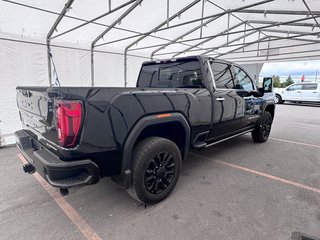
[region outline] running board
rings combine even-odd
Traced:
[[[237,137],[248,133],[253,131],[255,129],[251,129],[246,131],[245,131],[231,136],[220,140],[206,145],[205,148],[212,146],[225,141],[232,139]]]

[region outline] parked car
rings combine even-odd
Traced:
[[[186,158],[189,149],[202,149],[225,140],[251,132],[253,141],[261,143],[267,140],[270,132],[275,110],[274,98],[263,94],[272,91],[272,79],[266,79],[263,85],[268,87],[259,89],[242,67],[236,64],[203,56],[197,56],[166,60],[145,62],[142,66],[135,88],[81,87],[17,87],[17,103],[24,129],[15,132],[18,147],[29,163],[24,166],[24,171],[30,173],[37,172],[52,185],[60,188],[63,194],[70,187],[97,183],[101,177],[111,177],[117,183],[125,188],[138,201],[148,204],[156,203],[168,196],[176,184],[180,174],[182,160]]]
[[[275,102],[278,103],[282,103],[286,101],[299,102],[320,102],[320,83],[314,82],[303,82],[299,83],[296,83],[289,86],[283,89],[279,88],[280,89],[274,89],[275,95]]]

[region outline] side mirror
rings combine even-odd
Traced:
[[[250,95],[254,97],[261,97],[265,94],[263,92],[259,91],[252,91],[248,93],[250,94],[248,95]]]
[[[273,81],[271,77],[267,77],[263,78],[263,83],[262,88],[261,88],[258,90],[264,93],[269,93],[273,92]]]

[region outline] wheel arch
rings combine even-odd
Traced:
[[[164,114],[159,114],[146,116],[139,120],[130,132],[124,143],[122,153],[121,174],[117,176],[111,177],[115,182],[127,189],[130,185],[131,179],[131,173],[130,168],[131,164],[132,152],[134,147],[138,142],[147,137],[153,136],[157,136],[166,138],[176,143],[181,152],[182,159],[186,157],[189,148],[189,144],[191,132],[189,124],[185,117],[180,113],[168,113]],[[178,136],[172,133],[172,129],[178,128],[178,132],[181,134],[183,131],[183,136]]]
[[[264,110],[265,111],[271,112],[270,113],[272,117],[272,121],[274,119],[275,109],[275,105],[273,104],[270,104],[266,105],[266,106]]]

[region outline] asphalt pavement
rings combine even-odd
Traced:
[[[253,143],[250,134],[213,146],[202,151],[189,154],[188,159],[184,162],[181,176],[175,189],[167,199],[157,205],[144,207],[134,200],[128,194],[109,179],[102,179],[98,184],[70,190],[70,194],[65,197],[55,194],[58,190],[48,187],[44,188],[35,177],[22,172],[22,164],[17,156],[18,150],[14,147],[0,149],[1,166],[0,171],[1,180],[0,189],[0,239],[88,239],[93,236],[97,239],[162,239],[166,240],[171,239],[208,239],[241,240],[256,239],[285,240],[290,239],[293,232],[301,232],[309,236],[320,237],[320,106],[284,104],[277,106],[270,139],[264,144]]]

